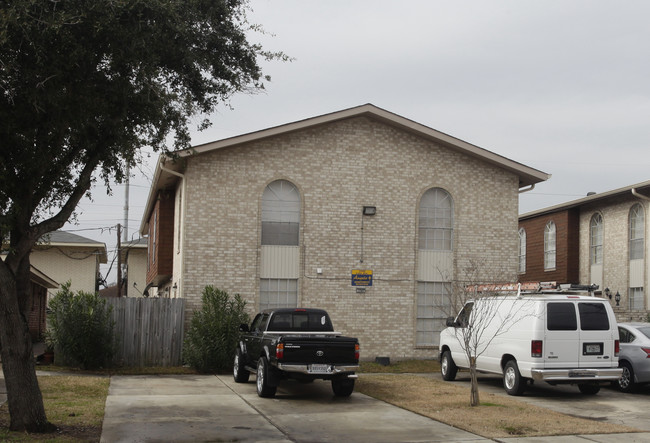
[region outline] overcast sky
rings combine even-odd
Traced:
[[[369,103],[552,175],[551,179],[520,197],[520,213],[580,198],[591,191],[600,192],[650,180],[650,18],[650,2],[643,0],[472,1],[402,0],[252,0],[249,21],[261,24],[272,36],[252,34],[250,39],[270,50],[281,50],[295,59],[292,63],[264,62],[265,73],[272,76],[265,93],[232,98],[232,110],[224,106],[213,118],[213,127],[194,136],[193,144],[200,144]],[[115,254],[116,232],[108,228],[123,222],[124,186],[115,186],[112,198],[105,197],[105,188],[94,189],[94,202],[82,201],[78,225],[66,225],[63,229],[106,243],[110,262]],[[129,194],[129,236],[136,239],[157,155],[135,172]]]

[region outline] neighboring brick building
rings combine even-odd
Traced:
[[[620,304],[615,310],[619,320],[646,320],[650,304],[647,293],[648,281],[648,219],[650,203],[650,181],[602,193],[589,195],[585,198],[523,214],[519,217],[520,243],[520,275],[520,281],[555,281],[562,283],[597,284],[603,294],[607,288],[612,296],[612,304],[616,306],[615,293],[620,293]],[[556,257],[555,266],[550,266],[549,259],[553,254],[554,249]],[[549,242],[553,225],[555,229],[555,242]]]
[[[483,281],[513,280],[517,275],[517,218],[519,189],[548,179],[546,174],[371,105],[366,105],[203,145],[179,153],[176,160],[161,156],[142,221],[141,234],[149,236],[148,284],[158,287],[159,296],[185,297],[189,320],[192,311],[200,308],[202,289],[208,284],[243,296],[251,313],[269,306],[302,306],[326,308],[331,313],[336,330],[359,337],[365,359],[386,355],[392,358],[432,357],[446,315],[454,284],[464,281],[468,267],[478,263]]]

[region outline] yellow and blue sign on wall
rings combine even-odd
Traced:
[[[352,270],[351,279],[351,286],[372,286],[372,282],[373,270]]]

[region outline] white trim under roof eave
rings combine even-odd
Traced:
[[[522,220],[546,214],[570,209],[600,200],[622,194],[630,193],[632,196],[632,190],[635,189],[642,188],[650,186],[650,180],[647,181],[624,187],[591,195],[564,203],[555,205],[537,210],[528,212],[520,215],[518,220]]]

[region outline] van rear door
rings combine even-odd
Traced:
[[[579,349],[580,367],[609,367],[614,365],[614,342],[615,338],[611,331],[615,329],[610,323],[607,309],[604,302],[596,301],[581,301],[577,302],[580,327],[580,345]]]
[[[576,306],[573,301],[568,300],[566,301],[549,301],[546,305],[546,327],[543,354],[544,362],[544,366],[549,369],[557,368],[578,367],[579,363],[580,345]]]

